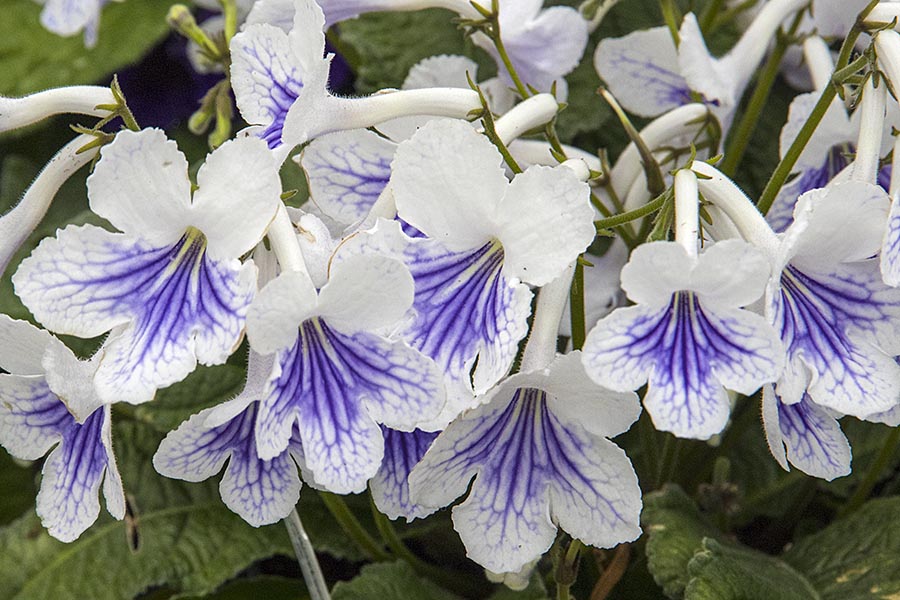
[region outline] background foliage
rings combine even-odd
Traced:
[[[780,470],[768,453],[759,423],[757,398],[739,405],[718,445],[678,440],[654,431],[646,416],[619,440],[633,459],[645,492],[644,536],[630,547],[582,553],[578,580],[572,590],[576,598],[799,599],[847,600],[900,597],[900,481],[896,469],[900,456],[891,446],[887,427],[843,420],[854,450],[854,474],[830,484]],[[33,511],[41,464],[20,464],[0,451],[0,599],[231,599],[262,597],[276,600],[306,597],[283,526],[252,529],[222,505],[214,481],[195,485],[165,479],[155,474],[149,460],[163,435],[194,412],[233,396],[242,386],[244,350],[227,365],[201,369],[151,403],[137,407],[115,406],[115,445],[131,511],[124,523],[105,516],[75,543],[64,545],[47,536]],[[4,0],[0,28],[0,95],[17,95],[68,84],[101,83],[143,61],[125,89],[141,124],[154,123],[137,106],[173,105],[172,93],[187,96],[184,109],[163,121],[194,164],[205,156],[205,140],[190,135],[183,124],[205,89],[177,58],[184,45],[169,34],[163,19],[173,0],[131,0],[105,9],[97,48],[85,50],[80,38],[60,39],[38,26],[39,6],[31,0]],[[386,551],[387,561],[372,562],[335,521],[313,489],[304,488],[299,509],[338,600],[449,600],[465,597],[498,600],[543,600],[550,597],[557,556],[546,557],[526,591],[516,592],[487,582],[479,568],[467,560],[445,510],[424,522],[398,526],[403,540],[423,563],[438,567],[453,582],[441,584]],[[462,52],[479,62],[482,79],[494,73],[492,61],[458,32],[448,11],[431,10],[415,14],[374,14],[343,24],[334,39],[355,74],[356,93],[401,85],[408,68],[427,55]],[[615,158],[627,138],[595,91],[600,82],[591,62],[597,40],[663,22],[655,0],[622,0],[593,37],[581,64],[569,78],[570,98],[557,126],[563,140],[592,151],[603,147]],[[64,118],[0,138],[0,210],[13,206],[40,168],[72,135]],[[778,81],[736,179],[753,195],[758,194],[777,160],[777,139],[793,91]],[[64,186],[46,219],[0,281],[0,310],[20,319],[29,316],[12,292],[9,275],[40,239],[68,223],[88,221],[83,171]],[[348,505],[372,537],[377,532],[366,497],[350,497]],[[711,46],[727,47],[736,34],[732,27],[719,28]],[[303,176],[290,161],[284,174],[288,187],[302,187]],[[98,342],[68,340],[79,353],[88,354]],[[682,10],[704,8],[681,3]]]

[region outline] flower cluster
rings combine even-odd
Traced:
[[[495,574],[525,572],[553,545],[559,530],[591,546],[611,548],[640,536],[641,488],[629,457],[614,441],[645,412],[656,430],[704,441],[726,431],[734,404],[759,400],[769,447],[779,463],[828,480],[849,473],[851,452],[837,419],[844,417],[900,425],[900,216],[896,173],[886,161],[899,104],[885,91],[900,86],[900,33],[879,28],[869,63],[859,59],[853,104],[834,97],[833,60],[823,35],[844,36],[849,26],[821,5],[814,26],[803,16],[806,0],[771,0],[761,8],[732,49],[717,59],[708,52],[698,18],[600,41],[593,61],[633,139],[614,164],[558,141],[552,124],[567,93],[565,78],[583,56],[592,24],[574,10],[533,1],[503,0],[490,7],[452,0],[260,0],[240,6],[228,2],[223,23],[242,20],[241,31],[226,30],[228,80],[246,128],[208,154],[192,181],[189,162],[163,130],[130,128],[105,136],[86,133],[59,153],[14,210],[0,219],[4,265],[40,220],[61,183],[93,157],[81,152],[87,140],[102,147],[86,187],[91,211],[107,225],[69,225],[41,242],[12,275],[15,292],[40,327],[0,314],[0,442],[15,457],[33,461],[47,454],[36,509],[49,533],[65,542],[78,538],[98,517],[101,484],[109,513],[123,519],[126,498],[113,454],[115,405],[153,403],[156,391],[180,383],[200,365],[220,365],[248,354],[246,384],[239,396],[195,414],[166,436],[152,460],[158,474],[195,483],[218,475],[223,503],[255,527],[287,519],[299,500],[302,483],[338,494],[370,492],[377,508],[390,518],[420,519],[459,500],[451,516],[470,558]],[[331,93],[325,28],[369,11],[451,8],[498,66],[498,76],[478,83],[477,64],[462,56],[433,56],[413,67],[401,89],[351,99]],[[807,31],[802,50],[812,92],[796,96],[780,139],[789,182],[754,204],[727,176],[730,145],[720,170],[713,161],[735,120],[742,96],[777,29],[793,21],[793,32]],[[11,129],[59,112],[127,115],[118,90],[83,87],[0,101],[0,129]],[[48,2],[41,17],[49,29],[94,40],[102,2]],[[286,205],[279,170],[301,168],[309,184],[309,200],[299,208]],[[75,357],[58,335],[104,339],[91,357]],[[621,109],[654,120],[637,133]],[[597,232],[613,237],[604,253]],[[545,138],[517,139],[537,129]]]

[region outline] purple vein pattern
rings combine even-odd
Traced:
[[[731,408],[724,387],[748,393],[776,377],[780,366],[777,356],[781,351],[766,330],[765,323],[758,316],[743,310],[704,306],[696,294],[689,291],[680,291],[673,294],[670,303],[661,309],[642,305],[617,310],[599,323],[585,354],[587,371],[605,374],[622,373],[636,387],[645,381],[649,382],[644,404],[658,429],[673,432],[676,436],[705,439],[721,431],[726,423]]]
[[[851,470],[851,448],[836,418],[825,409],[815,404],[805,393],[800,402],[785,405],[770,386],[765,387],[763,397],[763,414],[767,440],[775,458],[786,470],[788,462],[805,473],[828,480],[849,474]]]
[[[473,251],[450,252],[438,243],[429,241],[409,245],[405,261],[415,281],[414,318],[402,335],[415,348],[434,360],[452,382],[447,395],[471,396],[472,388],[468,375],[476,358],[478,362],[475,377],[475,393],[482,393],[499,380],[512,364],[520,341],[526,333],[531,294],[524,285],[514,283],[502,274],[504,252],[499,244],[489,243]]]
[[[369,131],[349,131],[329,135],[313,141],[303,152],[302,165],[308,176],[312,199],[323,212],[341,223],[351,224],[365,218],[390,179],[390,165],[397,145]]]
[[[51,535],[65,542],[76,540],[97,518],[100,510],[98,493],[106,473],[104,491],[110,513],[120,520],[124,514],[124,496],[109,441],[109,406],[97,408],[81,425],[77,423],[61,400],[51,391],[43,377],[4,375],[0,381],[0,443],[15,456],[29,460],[40,458],[55,444],[44,465],[41,487],[37,500],[37,512]]]
[[[401,415],[430,414],[427,409],[440,394],[439,382],[422,374],[430,372],[429,361],[402,342],[392,342],[376,335],[364,332],[348,335],[329,327],[324,319],[316,317],[300,323],[298,339],[291,347],[276,354],[276,365],[262,402],[257,423],[257,441],[261,456],[268,458],[280,454],[287,446],[294,422],[298,423],[308,469],[317,484],[337,493],[359,492],[365,489],[366,483],[377,471],[384,453],[384,444],[379,422],[389,425]]]
[[[417,465],[438,435],[438,432],[427,432],[417,429],[411,432],[404,432],[382,427],[385,447],[384,458],[378,472],[370,482],[370,489],[377,508],[391,519],[396,519],[402,516],[409,521],[429,515],[434,509],[415,504],[409,497],[408,477],[413,468]]]
[[[204,480],[218,473],[228,460],[228,465],[220,484],[220,494],[225,504],[250,524],[256,527],[277,522],[287,516],[299,500],[301,484],[297,469],[303,458],[299,437],[294,434],[286,451],[271,460],[263,460],[258,455],[254,431],[259,403],[251,401],[245,409],[223,424],[213,427],[205,426],[206,419],[215,408],[203,411],[166,436],[154,458],[154,465],[158,472],[166,476],[195,482]]]
[[[123,330],[113,333],[97,375],[98,388],[104,397],[138,403],[151,399],[155,389],[181,380],[194,368],[197,359],[204,363],[223,362],[241,338],[247,309],[254,293],[253,280],[238,261],[213,261],[205,254],[205,238],[195,230],[171,247],[153,248],[144,242],[89,226],[65,228],[56,239],[45,239],[31,257],[24,262],[14,278],[17,291],[23,299],[38,298],[36,315],[47,327],[64,332],[74,323],[100,324],[95,336],[119,324],[130,324]]]
[[[773,297],[770,305],[773,324],[782,337],[789,358],[784,373],[777,386],[778,393],[789,405],[798,402],[806,388],[813,402],[847,414],[863,417],[889,409],[896,404],[898,377],[897,364],[881,349],[878,339],[885,324],[896,310],[897,299],[881,281],[876,258],[865,261],[836,265],[830,274],[805,272],[790,264],[781,274],[780,291]]]
[[[281,30],[271,26],[256,26],[252,37],[244,35],[237,36],[232,40],[233,74],[235,94],[243,116],[253,124],[263,126],[263,130],[257,134],[273,149],[281,145],[283,128],[287,114],[303,87],[304,74],[297,64],[292,64],[287,37]]]
[[[564,420],[549,409],[546,392],[533,388],[517,388],[512,395],[478,408],[453,423],[440,435],[409,479],[413,500],[432,505],[446,505],[464,492],[475,477],[467,500],[453,509],[453,520],[471,558],[493,572],[516,571],[548,549],[556,536],[554,521],[565,530],[593,545],[609,547],[626,539],[633,539],[640,530],[636,526],[640,503],[636,477],[624,452],[606,439],[590,434],[579,423]]]

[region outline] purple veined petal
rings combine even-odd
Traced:
[[[851,448],[836,419],[816,403],[805,393],[799,402],[792,404],[784,404],[771,386],[765,386],[763,398],[764,423],[770,448],[783,467],[787,469],[787,463],[780,460],[780,456],[786,456],[786,461],[806,474],[829,481],[849,474],[851,470]]]
[[[437,439],[409,477],[412,500],[428,505],[445,505],[464,492],[475,476],[468,499],[453,509],[454,525],[466,546],[469,557],[493,572],[515,572],[550,548],[556,533],[554,520],[589,543],[611,546],[639,535],[640,494],[636,477],[626,457],[617,448],[610,454],[611,443],[588,432],[576,424],[565,426],[548,408],[546,392],[533,388],[518,388],[509,396],[499,396],[487,405],[477,408],[449,426]]]
[[[0,444],[16,457],[25,460],[36,460],[44,456],[51,447],[61,439],[63,434],[74,420],[58,397],[51,391],[43,376],[23,376],[2,374],[0,378]]]
[[[527,317],[530,312],[531,294],[527,287],[505,277],[501,272],[504,256],[502,248],[498,243],[487,244],[473,251],[452,252],[433,242],[409,245],[405,261],[415,281],[414,318],[401,335],[415,348],[434,360],[451,381],[459,382],[461,387],[471,389],[470,372],[477,356],[478,362],[474,377],[474,394],[483,393],[503,376],[512,364],[520,341],[527,332]],[[457,405],[447,407],[457,412],[466,407]]]
[[[110,408],[106,406],[98,409],[79,426],[72,417],[62,432],[62,441],[49,455],[44,465],[41,487],[37,497],[37,512],[50,535],[65,542],[71,542],[78,538],[99,516],[100,508],[98,493],[104,476],[119,481],[114,460],[107,441],[109,430]],[[124,499],[106,497],[112,513],[114,505],[120,513],[112,515],[120,519],[124,517]],[[121,496],[121,488],[107,485],[103,490]]]
[[[41,24],[48,30],[58,35],[66,37],[74,35],[83,30],[85,31],[85,45],[90,48],[96,44],[96,27],[104,1],[100,0],[47,0],[41,13]]]
[[[259,136],[267,142],[270,148],[276,148],[282,144],[282,132],[287,114],[303,87],[305,75],[295,59],[288,33],[274,26],[265,24],[254,24],[233,38],[231,44],[232,67],[231,71],[232,83],[237,103],[243,117],[251,124],[265,126]]]
[[[781,335],[788,357],[785,373],[776,386],[779,395],[787,405],[797,403],[806,389],[813,402],[853,416],[863,417],[892,408],[900,392],[900,368],[886,352],[894,343],[889,338],[894,335],[890,325],[900,301],[881,281],[876,259],[835,266],[835,272],[829,275],[804,273],[790,264],[780,276],[780,289],[771,294],[768,311],[770,320]]]
[[[390,166],[397,144],[369,131],[359,130],[330,134],[316,139],[303,151],[301,163],[308,176],[312,201],[328,216],[344,224],[356,223],[367,215],[389,180],[391,172]]]
[[[224,362],[237,345],[242,335],[247,308],[255,292],[255,267],[251,264],[242,265],[238,260],[214,262],[205,254],[205,237],[191,229],[174,247],[152,248],[141,242],[91,226],[65,228],[55,239],[46,239],[21,266],[14,277],[17,292],[39,320],[54,331],[89,337],[117,328],[107,343],[95,379],[98,392],[105,401],[143,402],[151,399],[156,389],[181,380],[194,369],[196,363],[217,364]]]
[[[403,517],[408,521],[427,516],[435,510],[415,503],[410,500],[408,478],[409,474],[422,458],[437,436],[439,432],[427,432],[417,429],[411,432],[404,432],[382,427],[384,438],[384,458],[378,472],[369,482],[371,494],[377,508],[391,519]]]
[[[254,527],[274,523],[286,517],[299,500],[301,486],[293,447],[271,460],[262,460],[258,456],[254,434],[258,403],[250,402],[245,409],[223,424],[213,427],[203,426],[212,409],[208,409],[191,418],[164,439],[152,462],[158,472],[166,476],[193,482],[202,481],[218,473],[227,460],[228,464],[219,487],[224,504]]]
[[[782,350],[775,334],[762,318],[747,311],[705,306],[693,292],[682,291],[674,293],[669,305],[660,310],[637,306],[618,310],[601,321],[588,337],[585,345],[584,362],[587,373],[600,385],[623,391],[637,388],[645,380],[650,380],[644,404],[658,430],[671,431],[675,436],[705,439],[721,431],[728,419],[730,407],[725,388],[749,394],[764,383],[774,381],[782,371]]]
[[[298,341],[289,349],[276,354],[276,364],[261,406],[256,432],[260,457],[270,458],[283,452],[288,445],[294,422],[298,422],[307,468],[318,485],[337,493],[359,492],[365,489],[366,483],[377,472],[384,453],[384,443],[378,423],[411,431],[417,424],[434,418],[443,405],[440,375],[432,362],[402,342],[391,342],[376,335],[363,332],[352,335],[343,334],[329,327],[323,318],[312,318],[301,323]]]
[[[611,91],[626,109],[640,116],[653,117],[692,101],[691,90],[681,73],[677,58],[677,52],[670,33],[666,27],[658,27],[643,31],[637,31],[620,38],[608,38],[601,41],[594,55],[594,65],[599,75],[605,80]]]

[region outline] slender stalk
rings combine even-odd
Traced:
[[[725,154],[719,169],[728,176],[733,176],[743,157],[764,108],[768,100],[771,90],[780,70],[780,65],[789,45],[789,36],[793,34],[799,25],[802,15],[802,11],[795,18],[787,35],[778,35],[775,47],[762,69],[746,109],[731,138],[731,142]]]
[[[861,507],[863,503],[867,500],[878,481],[882,472],[886,469],[894,455],[900,443],[900,428],[895,427],[891,431],[880,452],[867,471],[863,480],[856,489],[853,494],[838,512],[838,517],[845,517]]]
[[[842,78],[863,67],[868,61],[867,57],[861,56],[851,64],[848,65],[855,43],[861,32],[861,22],[877,4],[879,0],[874,0],[860,13],[857,22],[843,42],[836,65],[836,69],[832,83],[823,89],[818,100],[809,117],[768,181],[757,204],[759,210],[764,216],[770,208],[778,193],[790,174],[800,155],[824,116],[837,93],[837,88]]]
[[[348,535],[369,558],[378,562],[390,560],[391,557],[365,529],[343,500],[337,495],[327,492],[320,491],[319,495],[328,509],[341,527]]]
[[[284,520],[305,582],[310,595],[311,600],[330,600],[330,594],[312,545],[304,529],[296,508]]]
[[[607,218],[598,220],[594,222],[597,231],[617,227],[630,222],[644,217],[660,209],[672,195],[671,191],[667,190],[648,203],[636,209]]]
[[[571,336],[573,350],[580,350],[584,343],[586,335],[585,310],[584,269],[584,264],[577,260],[569,297],[571,326],[572,338]]]
[[[711,29],[716,17],[720,12],[724,3],[724,0],[711,0],[704,9],[701,15],[699,23],[701,30],[708,39]]]
[[[490,31],[490,38],[494,45],[501,60],[517,91],[523,99],[528,98],[531,94],[521,79],[507,52],[501,36],[501,32],[498,13],[494,9],[492,17]]]
[[[676,48],[680,43],[679,25],[682,16],[674,0],[660,0],[660,8],[666,25],[669,31]]]

